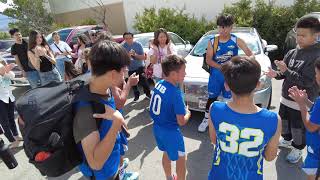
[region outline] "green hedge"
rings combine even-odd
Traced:
[[[274,44],[278,45],[279,49],[278,51],[272,54],[273,58],[282,58],[284,54],[283,49],[287,32],[290,31],[298,19],[305,14],[312,12],[320,12],[320,4],[319,0],[296,0],[292,6],[286,7],[278,6],[274,5],[275,0],[270,1],[270,3],[267,3],[263,0],[256,0],[254,4],[251,0],[239,0],[239,1],[229,6],[225,6],[222,12],[234,15],[236,22],[236,26],[255,27],[263,38],[270,44]],[[191,15],[184,12],[184,10],[180,10],[169,8],[162,8],[157,11],[153,8],[145,9],[142,14],[136,14],[134,28],[139,32],[152,32],[161,27],[165,28],[168,30],[176,33],[186,40],[188,40],[194,45],[202,35],[215,27],[215,21],[206,21],[205,18],[198,19]]]
[[[202,35],[206,32],[214,28],[214,23],[206,21],[204,17],[198,19],[186,13],[182,10],[178,10],[170,8],[162,8],[157,11],[153,8],[149,9],[144,9],[143,14],[137,14],[135,18],[136,20],[134,27],[137,31],[142,33],[147,32],[153,32],[159,28],[164,28],[172,32],[176,33],[184,39],[189,41],[194,45]]]

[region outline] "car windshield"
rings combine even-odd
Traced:
[[[59,30],[58,32],[60,36],[60,40],[65,42],[68,36],[72,30],[73,29],[62,29],[64,30]],[[45,38],[47,41],[49,45],[53,43],[52,34],[51,32],[50,34],[45,37]]]
[[[260,54],[261,52],[259,44],[259,38],[254,34],[247,32],[237,32],[233,34],[240,38],[244,40],[251,51],[255,54]],[[215,34],[212,34],[205,36],[200,39],[194,48],[191,53],[191,55],[196,56],[203,56],[204,52],[205,53],[207,46],[209,40],[214,37]],[[239,47],[239,51],[238,53],[239,55],[243,55],[245,54]]]
[[[151,36],[139,36],[134,38],[135,41],[137,41],[142,44],[143,48],[149,48],[149,40],[153,38],[153,35],[149,35]]]

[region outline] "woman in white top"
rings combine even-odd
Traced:
[[[161,63],[165,57],[172,54],[176,54],[176,51],[173,44],[170,41],[170,40],[169,36],[167,32],[164,28],[159,28],[154,34],[154,40],[152,44],[151,43],[151,48],[148,53],[148,54],[150,57],[150,63],[154,64],[153,65],[153,72],[154,80],[157,82],[163,78]]]
[[[10,88],[11,83],[11,79],[15,77],[15,74],[11,71],[15,66],[15,64],[4,65],[0,63],[0,123],[6,137],[12,144],[10,145],[16,144],[13,142],[18,142],[18,140],[22,140],[22,138],[18,136],[18,132],[14,119],[14,104],[15,98],[12,93],[11,86]]]
[[[84,50],[86,47],[86,41],[87,43],[86,39],[87,39],[84,34],[83,36],[82,34],[78,36],[78,48],[77,52],[78,58],[75,63],[75,67],[78,71],[82,71],[82,67],[85,62],[84,56],[82,55]]]

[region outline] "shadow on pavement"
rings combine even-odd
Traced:
[[[301,168],[303,165],[302,159],[296,164],[291,164],[286,161],[286,157],[289,152],[289,150],[284,148],[281,148],[280,152],[277,158],[275,165],[276,165],[276,169],[278,180],[298,179],[301,180],[308,179],[305,173],[303,172]]]

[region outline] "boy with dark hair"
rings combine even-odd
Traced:
[[[296,86],[300,89],[305,89],[310,100],[313,102],[318,95],[319,89],[314,78],[315,74],[314,62],[320,55],[320,44],[317,40],[318,33],[320,32],[320,23],[318,19],[313,17],[306,17],[299,20],[296,25],[296,31],[298,47],[288,52],[282,61],[275,60],[275,64],[279,70],[275,71],[270,68],[266,74],[270,77],[279,80],[284,79],[282,87],[282,93],[280,101],[279,115],[281,116],[283,125],[282,134],[283,140],[281,140],[279,146],[289,148],[292,144],[292,151],[288,154],[286,159],[291,163],[297,163],[302,155],[302,151],[305,146],[305,128],[302,119],[299,105],[290,97],[288,92],[289,88]]]
[[[218,34],[211,38],[207,45],[206,62],[210,67],[210,75],[208,85],[208,91],[209,97],[207,101],[205,115],[203,120],[201,124],[199,125],[198,130],[200,132],[205,132],[208,126],[208,117],[209,108],[212,102],[216,101],[218,97],[222,94],[223,98],[230,99],[232,94],[224,89],[224,78],[221,72],[221,65],[227,62],[234,56],[238,55],[239,48],[243,50],[248,57],[253,55],[251,51],[247,46],[245,42],[241,39],[230,33],[233,28],[234,20],[233,16],[229,15],[222,15],[217,18]],[[215,48],[213,48],[217,45],[216,52],[213,52]]]
[[[39,74],[29,61],[27,53],[28,51],[28,43],[23,39],[19,29],[15,28],[9,30],[10,35],[15,39],[15,43],[11,47],[11,53],[14,57],[17,65],[22,72],[23,76],[27,78],[31,87],[32,88],[33,88],[37,87],[40,82],[40,79]]]
[[[125,124],[124,120],[120,112],[116,110],[114,99],[109,90],[114,86],[119,86],[124,80],[124,75],[130,62],[125,49],[117,43],[109,41],[98,41],[92,48],[89,56],[90,56],[91,71],[92,75],[89,83],[88,90],[92,95],[99,97],[101,103],[105,104],[105,114],[93,114],[93,109],[90,104],[77,107],[75,114],[73,127],[73,131],[75,142],[79,144],[83,152],[86,163],[81,164],[80,169],[84,175],[98,180],[115,179],[119,178],[118,176],[118,172],[120,161],[120,139],[119,132],[123,124]],[[93,118],[102,118],[98,129],[96,120]]]
[[[129,68],[129,73],[128,71],[129,76],[135,73],[140,76],[139,77],[139,84],[142,86],[147,98],[151,98],[150,89],[146,76],[145,78],[145,66],[144,61],[146,58],[143,49],[142,45],[138,42],[134,41],[133,37],[133,33],[129,32],[126,32],[123,34],[124,42],[122,45],[127,51],[128,54],[131,60]],[[136,101],[139,99],[140,93],[138,89],[138,86],[133,86],[134,96],[134,101]]]
[[[258,62],[252,58],[236,56],[227,63],[222,66],[222,72],[225,78],[225,85],[226,89],[231,90],[232,98],[231,102],[215,102],[210,106],[209,127],[210,138],[215,147],[212,167],[207,180],[233,180],[238,179],[263,180],[263,158],[268,161],[275,159],[277,154],[277,147],[279,140],[281,129],[281,121],[277,114],[266,109],[262,109],[255,105],[253,98],[255,89],[260,85],[259,80],[261,72],[261,68]]]
[[[308,99],[308,96],[305,90],[296,88],[298,86],[294,86],[289,89],[289,97],[290,97],[297,102],[300,108],[301,116],[302,116],[302,120],[307,130],[306,133],[307,156],[304,162],[303,170],[308,176],[308,180],[319,179],[315,177],[319,171],[320,165],[320,107],[320,98],[318,97],[314,103]],[[316,74],[315,77],[318,85],[320,85],[320,58],[318,58],[315,63],[315,70]],[[308,110],[310,113],[310,118],[308,115]]]
[[[150,105],[150,115],[154,122],[153,131],[159,150],[163,151],[162,163],[165,174],[167,180],[179,179],[180,180],[185,180],[186,176],[186,156],[183,137],[179,127],[185,125],[188,121],[191,115],[187,107],[185,106],[181,90],[176,86],[183,82],[185,76],[186,60],[176,55],[168,55],[162,63],[162,70],[165,78],[156,84],[152,94]],[[177,161],[176,166],[176,170],[177,176],[173,175],[171,169],[171,161]]]

